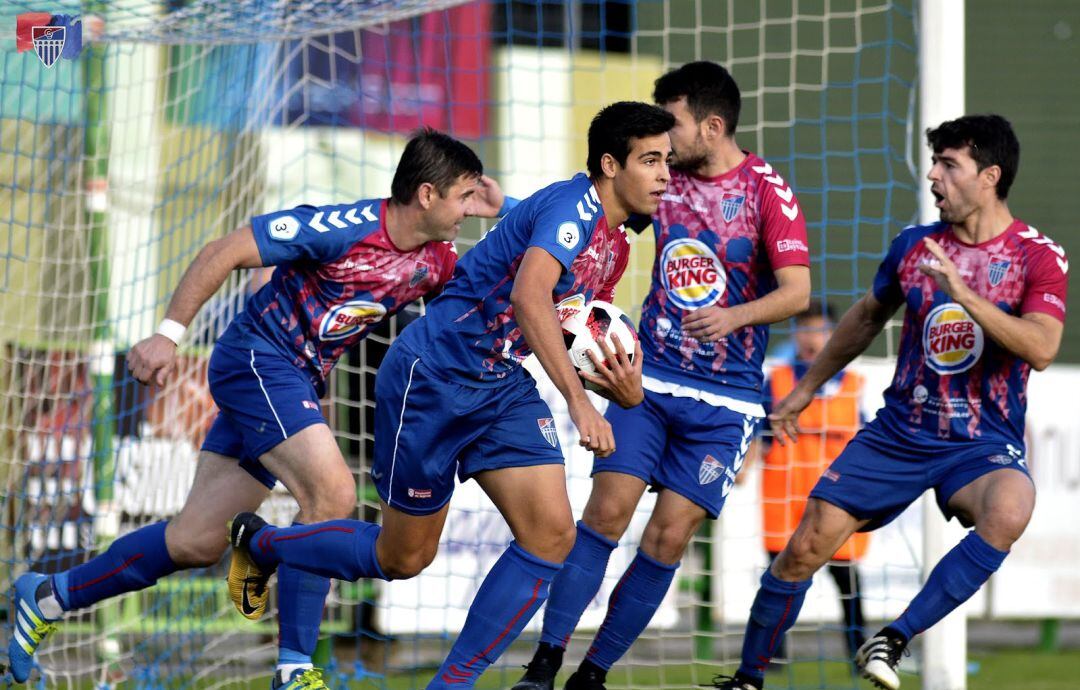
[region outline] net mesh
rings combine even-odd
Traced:
[[[738,143],[768,160],[789,182],[809,223],[815,293],[843,308],[866,289],[890,236],[914,217],[914,177],[910,151],[916,40],[911,3],[863,0],[730,0],[397,2],[58,2],[48,11],[82,16],[83,51],[46,69],[35,54],[5,42],[0,58],[0,242],[0,481],[2,588],[27,569],[53,573],[89,559],[118,535],[177,513],[193,477],[197,450],[215,412],[204,374],[211,345],[266,272],[236,272],[202,310],[186,336],[178,369],[163,389],[143,389],[126,374],[123,358],[130,346],[153,331],[183,271],[202,247],[257,214],[302,203],[335,203],[385,195],[408,131],[424,123],[468,140],[506,191],[519,197],[583,168],[586,124],[600,106],[619,99],[649,100],[654,79],[668,67],[693,59],[713,59],[729,67],[744,93]],[[230,687],[267,676],[274,659],[274,624],[241,621],[226,598],[221,565],[172,575],[151,589],[106,602],[70,617],[39,653],[44,687]],[[369,687],[423,687],[453,640],[475,589],[510,537],[502,521],[473,483],[458,487],[437,562],[418,579],[386,585],[336,583],[328,602],[319,657],[338,681]],[[763,548],[758,466],[729,498],[723,517],[696,537],[673,587],[650,627],[612,675],[608,687],[691,687],[737,662],[743,624],[766,556]],[[357,517],[377,520],[377,499],[366,473],[371,454],[374,376],[388,343],[415,310],[391,320],[338,365],[324,409],[357,480]],[[852,687],[833,582],[826,574],[813,589],[788,649],[799,662],[778,671],[775,687]],[[906,517],[874,538],[862,567],[867,618],[881,620],[897,612],[917,582],[917,523]],[[604,613],[608,594],[632,556],[653,500],[648,494],[610,565],[604,585],[571,643],[567,667],[581,657]],[[636,319],[654,255],[651,237],[640,237],[616,301]],[[517,645],[481,680],[482,687],[510,686],[538,633],[539,615]],[[589,458],[571,452],[567,466],[572,503],[579,512],[589,492]],[[289,523],[296,505],[279,489],[263,509],[271,521]],[[887,376],[888,362],[867,367],[867,411]],[[564,439],[574,434],[558,396],[547,393]],[[458,246],[466,252],[488,225],[472,221]],[[6,25],[32,6],[19,0],[0,9]],[[789,329],[774,328],[775,349]]]

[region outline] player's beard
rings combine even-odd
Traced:
[[[695,172],[705,166],[709,161],[708,152],[703,142],[699,136],[691,150],[683,151],[676,151],[670,167],[685,172]]]

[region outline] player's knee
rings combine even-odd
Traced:
[[[184,529],[182,525],[174,530],[171,524],[167,534],[166,543],[170,558],[180,567],[206,567],[216,564],[224,554],[227,544],[223,529],[217,532],[202,530],[192,530]]]
[[[405,551],[400,550],[390,555],[380,559],[380,566],[384,574],[391,580],[409,579],[418,575],[433,561],[437,552],[437,543],[432,546],[425,546],[421,548]]]
[[[684,525],[674,523],[660,524],[649,523],[641,540],[641,550],[651,558],[666,564],[674,564],[680,561],[694,530],[688,528]]]
[[[547,522],[541,521],[537,525],[544,525],[543,529],[534,529],[525,534],[519,534],[515,535],[519,546],[529,553],[539,558],[556,563],[562,563],[573,549],[577,534],[576,526],[571,519]]]
[[[1003,551],[1009,550],[1014,542],[1018,540],[1025,530],[1030,519],[1031,511],[1019,506],[1001,507],[982,520],[976,521],[976,530],[984,540],[992,546]]]
[[[827,562],[831,555],[826,549],[822,547],[820,535],[810,530],[801,530],[794,534],[783,551],[774,564],[774,573],[785,580],[803,580],[809,578]]]
[[[617,501],[609,500],[601,500],[597,501],[589,500],[581,520],[593,530],[611,541],[619,541],[623,534],[632,516],[633,506],[628,510]]]
[[[302,505],[302,522],[310,523],[349,518],[356,506],[355,486],[351,484],[334,483],[315,493],[306,501],[308,505]]]

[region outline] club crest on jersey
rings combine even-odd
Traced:
[[[741,195],[725,194],[721,201],[721,211],[723,219],[727,222],[731,222],[739,212],[745,201],[745,195]]]
[[[319,335],[322,340],[336,340],[346,338],[355,334],[368,324],[381,320],[386,314],[386,308],[379,303],[361,300],[354,300],[334,307],[324,315],[320,325]]]
[[[958,374],[971,368],[981,356],[984,344],[983,330],[959,304],[949,302],[935,307],[925,318],[923,329],[923,342],[924,352],[928,366],[940,375]]]
[[[990,261],[988,269],[988,279],[991,287],[996,287],[1004,280],[1010,267],[1011,261],[1005,259]]]
[[[416,267],[410,279],[409,286],[411,287],[415,287],[429,275],[429,267],[425,264],[419,263]]]
[[[537,421],[539,429],[544,438],[553,448],[557,447],[558,441],[557,430],[553,418],[538,418]]]
[[[717,256],[709,247],[699,240],[691,238],[673,240],[665,246],[661,257],[660,270],[662,284],[674,304],[683,309],[692,310],[708,306],[718,301],[726,289],[726,274]]]
[[[699,485],[706,485],[715,481],[725,472],[722,463],[711,455],[706,455],[699,468]]]

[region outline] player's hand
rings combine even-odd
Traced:
[[[774,440],[782,446],[786,446],[785,437],[793,443],[797,443],[797,437],[800,432],[798,425],[798,418],[801,413],[812,401],[814,397],[814,391],[807,391],[801,386],[797,385],[790,394],[781,400],[774,408],[772,412],[768,417],[774,436]]]
[[[505,195],[500,186],[495,180],[485,175],[479,179],[474,193],[467,203],[466,215],[493,218],[497,218],[505,200]]]
[[[134,345],[127,355],[127,367],[135,379],[144,384],[154,384],[162,386],[175,367],[176,344],[161,334],[155,334]]]
[[[642,385],[642,366],[643,358],[639,344],[635,343],[635,352],[632,362],[618,336],[613,335],[614,351],[608,347],[605,337],[597,341],[603,356],[599,356],[590,348],[587,353],[597,370],[595,374],[579,371],[581,378],[594,384],[601,388],[600,394],[615,402],[625,409],[640,404],[644,399],[644,391]]]
[[[692,311],[685,315],[682,320],[683,331],[700,342],[713,342],[724,338],[742,325],[736,319],[732,309],[724,308],[713,305]]]
[[[933,239],[927,237],[922,241],[935,260],[919,264],[918,269],[924,274],[934,279],[939,289],[946,293],[950,298],[960,303],[971,290],[961,276],[957,267],[948,257],[942,247]]]
[[[600,458],[609,456],[615,449],[615,443],[611,426],[584,395],[579,402],[570,405],[569,410],[571,418],[578,430],[580,439],[578,444],[595,453]]]

